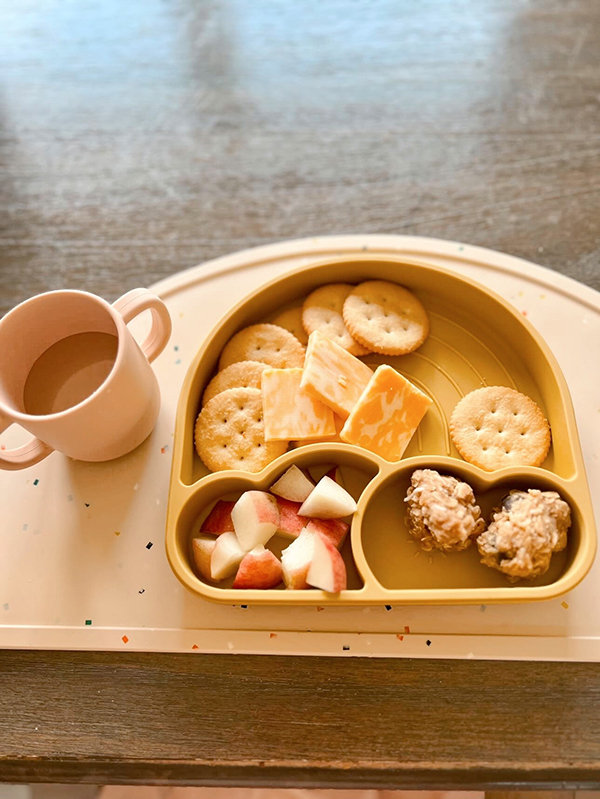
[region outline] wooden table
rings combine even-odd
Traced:
[[[125,291],[221,254],[278,239],[345,232],[418,234],[480,244],[542,263],[600,290],[600,5],[594,0],[307,1],[237,0],[81,0],[59,3],[6,0],[0,5],[0,311],[35,293],[59,287],[86,288],[113,299]],[[0,780],[415,787],[600,787],[600,664],[560,664],[11,652],[0,652]]]

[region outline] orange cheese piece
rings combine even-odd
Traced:
[[[365,448],[392,462],[400,460],[424,415],[432,403],[431,399],[389,365],[383,365],[378,367],[344,425],[340,434],[343,441]]]
[[[340,434],[341,430],[344,424],[344,420],[336,414],[333,414],[334,423],[336,432],[333,435],[317,439],[308,439],[296,442],[292,442],[292,446],[298,446],[324,442],[331,443],[343,443]]]
[[[309,394],[300,387],[303,370],[299,368],[280,369],[266,368],[262,374],[262,387],[265,441],[282,441],[322,438],[336,434],[332,410]]]
[[[327,337],[319,331],[314,331],[309,337],[301,383],[301,387],[330,408],[343,419],[347,418],[371,378],[373,373],[368,366]]]

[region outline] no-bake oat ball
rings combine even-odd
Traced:
[[[472,542],[485,528],[485,523],[481,516],[481,511],[475,500],[473,490],[468,484],[450,476],[445,476],[430,468],[414,471],[406,496],[407,510],[406,522],[410,535],[418,541],[424,550],[460,551],[468,547]]]
[[[524,578],[532,579],[543,574],[548,570],[552,554],[565,548],[567,541],[567,532],[571,523],[570,507],[557,492],[529,489],[528,491],[516,490],[510,492],[503,500],[501,506],[495,509],[488,529],[478,538],[477,543],[482,563],[506,574],[511,582]]]

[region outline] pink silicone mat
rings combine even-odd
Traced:
[[[276,653],[355,656],[390,656],[576,660],[600,660],[600,578],[598,561],[582,584],[564,598],[541,603],[505,606],[345,608],[291,608],[215,605],[190,594],[178,583],[167,563],[164,550],[164,530],[174,417],[183,375],[202,340],[231,305],[264,282],[291,269],[338,253],[371,252],[399,254],[425,259],[482,282],[513,303],[537,327],[552,348],[564,372],[573,397],[597,520],[600,514],[600,396],[591,377],[600,362],[600,294],[565,277],[507,255],[452,242],[396,236],[340,236],[286,242],[237,253],[176,275],[152,288],[167,301],[175,328],[170,344],[155,363],[164,403],[155,432],[137,451],[115,462],[100,464],[75,463],[56,453],[40,464],[25,471],[0,473],[3,506],[0,527],[3,555],[0,561],[0,647],[66,649]],[[17,428],[9,428],[0,441],[7,447],[27,437]],[[145,319],[131,326],[137,338],[144,334]]]

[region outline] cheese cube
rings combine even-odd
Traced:
[[[262,374],[262,388],[265,441],[316,439],[334,435],[335,429],[333,414],[331,409],[310,395],[300,387],[303,369],[299,368],[280,369],[266,368]]]
[[[327,337],[319,331],[315,331],[309,336],[301,387],[328,406],[343,419],[347,418],[373,374],[368,366]]]
[[[374,452],[389,461],[399,461],[402,456],[424,415],[433,401],[388,364],[378,367],[346,422],[340,434],[345,442],[357,445]]]

